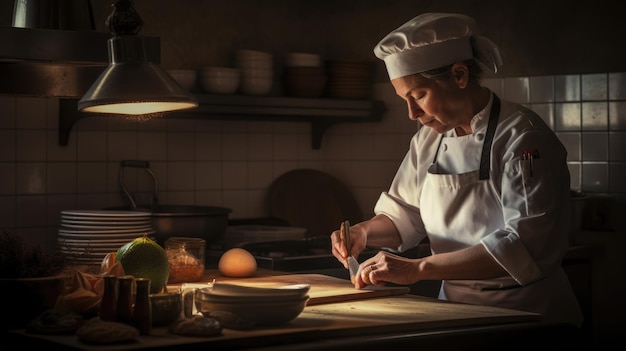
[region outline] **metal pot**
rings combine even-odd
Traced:
[[[155,237],[158,243],[163,246],[166,239],[173,237],[198,237],[203,239],[210,245],[222,238],[227,228],[228,222],[228,216],[231,210],[227,208],[207,206],[175,205],[161,205],[150,208],[152,226],[156,232]]]
[[[163,247],[166,239],[178,236],[203,238],[208,246],[221,239],[226,231],[228,224],[228,214],[233,211],[229,208],[210,206],[188,205],[158,205],[158,184],[156,176],[149,168],[149,161],[122,161],[119,176],[120,186],[131,205],[127,207],[115,207],[109,209],[120,210],[134,210],[151,212],[151,218],[152,226],[156,232],[155,239]],[[124,185],[123,176],[125,167],[131,167],[144,168],[151,176],[154,182],[154,188],[151,205],[138,205],[133,197]]]

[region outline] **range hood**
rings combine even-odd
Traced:
[[[80,98],[90,87],[109,64],[107,42],[113,34],[106,32],[95,31],[94,15],[90,0],[14,0],[12,26],[0,26],[0,94],[43,97]],[[153,63],[160,63],[160,43],[158,38],[144,38],[146,54]]]
[[[67,98],[80,98],[89,88],[108,64],[107,40],[112,37],[110,33],[100,32],[93,30],[66,30],[10,27],[0,27],[0,94],[7,95],[14,95]],[[146,52],[149,60],[154,63],[160,63],[160,40],[156,37],[144,37]]]

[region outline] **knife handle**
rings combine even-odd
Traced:
[[[346,258],[352,255],[350,251],[351,247],[350,243],[349,222],[347,220],[341,223],[340,232],[340,238],[346,250]]]

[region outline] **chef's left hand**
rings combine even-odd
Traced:
[[[414,283],[418,281],[417,275],[418,269],[419,259],[411,259],[399,256],[386,251],[380,251],[373,257],[361,263],[358,271],[355,277],[354,282],[356,288],[361,289],[368,285],[383,286],[387,283],[392,283],[402,285],[406,285]]]

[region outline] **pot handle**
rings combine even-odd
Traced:
[[[144,168],[148,174],[152,177],[154,186],[153,190],[152,201],[151,205],[154,207],[158,204],[158,182],[156,176],[153,171],[149,167],[149,161],[133,160],[122,160],[119,173],[119,181],[121,190],[129,201],[132,209],[137,209],[137,205],[136,201],[127,189],[124,184],[124,167]]]

